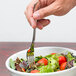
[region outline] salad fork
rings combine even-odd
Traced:
[[[33,29],[33,37],[32,42],[30,48],[27,52],[27,61],[31,68],[32,64],[34,64],[34,45],[36,32],[36,29]],[[33,9],[34,12],[39,9],[36,7],[40,4],[38,3],[36,3],[34,6],[34,11]]]

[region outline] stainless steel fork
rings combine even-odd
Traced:
[[[27,60],[29,65],[33,64],[34,62],[34,45],[35,37],[36,29],[34,29],[33,32],[33,38],[30,49],[27,51]]]
[[[32,66],[30,65],[34,64],[34,43],[35,39],[36,29],[33,29],[33,37],[32,42],[30,48],[27,52],[27,60],[29,65]],[[38,3],[37,2],[34,6],[34,11],[38,10],[37,9],[36,10],[37,6]]]

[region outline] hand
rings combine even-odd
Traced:
[[[33,9],[34,9],[34,5],[38,2],[38,0],[32,0],[32,2],[27,7],[25,12],[25,15],[26,15],[28,21],[33,28],[36,28],[36,27],[40,29],[42,29],[44,26],[48,25],[50,23],[50,20],[47,19],[41,19],[36,22],[35,19],[33,18],[33,12],[34,10]],[[38,6],[38,9],[40,6]],[[40,4],[39,4],[40,5]]]
[[[48,19],[44,19],[44,17],[46,17],[50,15],[62,16],[63,15],[67,14],[72,8],[76,6],[76,0],[38,0],[40,1],[36,0],[32,0],[32,1],[28,6],[25,13],[28,20],[31,26],[34,28],[38,27],[39,29],[43,29],[42,28],[50,23],[50,20]],[[40,4],[40,6],[37,6],[41,8],[35,12],[33,12],[33,8],[35,3],[39,2]],[[38,20],[38,22],[34,21],[37,20]]]

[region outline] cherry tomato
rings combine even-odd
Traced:
[[[67,62],[65,62],[61,64],[60,69],[61,70],[65,70]]]
[[[33,70],[29,73],[37,73],[41,71],[38,70]]]
[[[55,55],[57,53],[51,53],[51,55]]]
[[[45,58],[40,59],[37,63],[40,63],[46,65],[48,64],[48,60]]]
[[[31,51],[29,48],[28,53]]]
[[[64,56],[60,56],[59,59],[59,65],[60,65],[65,62],[67,62],[66,58]]]

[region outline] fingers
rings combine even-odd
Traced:
[[[34,7],[34,4],[37,2],[31,2],[33,3],[29,5],[26,10],[25,14],[27,18],[27,19],[32,27],[34,28],[38,27],[37,28],[41,29],[50,23],[50,20],[46,19],[42,19],[38,20],[38,22],[36,22],[36,21],[33,17],[33,15],[34,9],[33,11]],[[39,6],[41,5],[37,6],[37,7],[41,7]],[[37,0],[32,0],[35,1]]]
[[[56,0],[39,0],[40,4],[41,9],[42,8],[51,4]]]
[[[50,20],[48,19],[40,19],[42,20],[38,20],[37,25],[37,26],[39,29],[43,29],[43,27],[47,26],[50,22]]]
[[[33,8],[34,6],[32,4],[31,6],[27,8],[25,14],[27,18],[28,21],[33,28],[37,27],[36,26],[36,23],[34,19],[33,18]]]
[[[36,28],[37,24],[37,22],[32,18],[34,17],[30,17],[29,22],[32,27],[32,28]]]
[[[50,5],[39,10],[35,12],[34,11],[33,18],[37,20],[40,19],[41,19],[47,16],[52,15],[53,15],[53,12],[54,14],[57,8],[57,2],[56,1],[54,2]]]
[[[41,9],[42,8],[46,6],[47,4],[47,0],[39,0],[40,4]]]
[[[33,28],[36,28],[36,22],[33,17],[33,15],[34,9],[33,11],[34,7],[34,3],[35,4],[37,0],[33,0],[33,2],[31,2],[30,6],[29,4],[25,12],[25,14],[27,18],[28,21]]]

